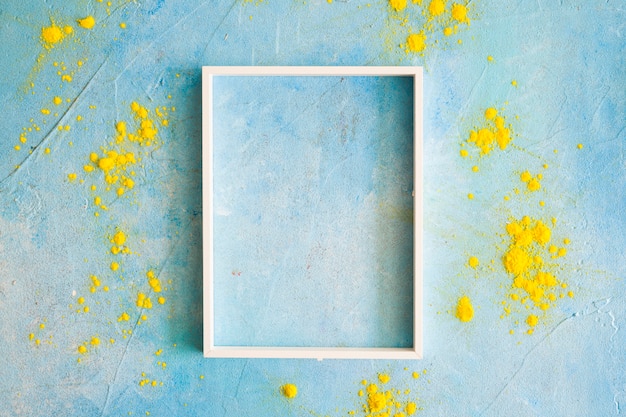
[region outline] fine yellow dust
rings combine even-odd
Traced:
[[[510,124],[507,124],[505,117],[499,114],[498,110],[494,107],[490,107],[484,110],[482,121],[470,131],[467,140],[461,144],[463,147],[460,152],[461,157],[467,157],[469,154],[465,146],[475,147],[479,152],[480,156],[488,155],[495,149],[505,150],[512,140],[513,133]],[[477,166],[472,171],[478,171]]]
[[[95,18],[91,15],[81,19],[77,19],[77,22],[79,26],[85,29],[93,29],[96,23]]]
[[[296,385],[291,383],[283,384],[280,388],[282,395],[286,397],[291,399],[296,397],[298,393],[298,389]]]
[[[349,415],[361,415],[365,417],[374,417],[393,416],[404,417],[414,415],[418,410],[417,399],[411,397],[411,388],[404,386],[394,386],[390,375],[386,373],[378,374],[378,382],[369,382],[366,380],[361,381],[361,385],[365,388],[357,391],[358,400],[360,404],[360,408],[349,411]],[[413,372],[413,379],[419,378],[419,373]]]
[[[464,322],[468,322],[472,320],[474,315],[474,309],[470,299],[468,296],[464,295],[464,296],[460,297],[458,301],[456,306],[455,315],[460,321]]]
[[[567,284],[556,277],[555,272],[559,265],[550,265],[543,260],[548,256],[554,259],[566,256],[567,250],[552,243],[552,228],[543,221],[526,215],[519,219],[513,219],[504,227],[509,243],[502,257],[502,264],[509,277],[507,295],[503,301],[504,309],[504,317],[512,313],[511,302],[521,308],[522,313],[528,315],[525,321],[532,329],[538,324],[539,314],[544,313],[554,305],[557,300],[564,297]],[[551,224],[556,225],[555,218]],[[569,243],[569,239],[563,240]],[[532,331],[526,333],[532,334]]]

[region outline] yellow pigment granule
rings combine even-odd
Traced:
[[[468,261],[468,265],[472,268],[475,269],[479,266],[479,261],[477,257],[471,256]]]
[[[480,150],[481,155],[489,154],[497,145],[500,150],[505,150],[512,139],[510,127],[507,127],[506,122],[504,117],[498,115],[498,111],[494,108],[487,108],[484,113],[484,123],[480,126],[470,131],[469,137],[466,143],[472,144]]]
[[[289,383],[284,385],[281,388],[281,392],[285,397],[290,398],[294,398],[297,396],[298,390],[297,386],[293,384]]]
[[[455,316],[462,322],[467,322],[471,321],[474,315],[474,310],[470,300],[468,296],[462,296],[458,301],[456,308]]]
[[[92,29],[95,25],[95,21],[94,17],[90,15],[82,19],[78,19],[77,22],[82,28],[88,29]]]
[[[428,6],[428,10],[431,16],[438,16],[444,13],[445,11],[445,0],[432,0]]]
[[[467,15],[468,13],[467,7],[464,5],[455,3],[452,7],[451,12],[452,18],[456,21],[460,23],[470,24],[470,21]]]
[[[405,9],[407,5],[407,0],[389,0],[389,3],[392,8],[396,11],[401,11]]]
[[[50,48],[63,41],[66,35],[70,35],[73,31],[71,26],[60,27],[53,22],[50,26],[42,28],[41,33],[41,39],[43,43],[46,48]]]
[[[426,47],[426,40],[427,38],[423,31],[416,34],[410,34],[407,39],[407,47],[410,52],[423,52]]]
[[[383,389],[375,383],[369,383],[365,380],[360,383],[366,388],[358,390],[358,395],[362,411],[365,417],[381,417],[385,416],[404,417],[413,415],[418,409],[416,402],[409,397],[411,389],[400,389],[396,387],[391,387],[388,389]],[[391,377],[387,374],[378,374],[378,380],[386,385],[391,381]],[[352,411],[348,414],[355,415],[356,411]],[[380,380],[382,375],[384,381]]]
[[[510,242],[502,258],[504,268],[511,278],[511,285],[507,299],[523,305],[525,311],[531,310],[544,311],[549,309],[557,299],[564,296],[562,290],[568,286],[559,281],[544,260],[545,255],[558,257],[560,248],[551,243],[552,229],[544,222],[524,215],[520,220],[513,220],[506,225],[505,230]],[[538,317],[532,313],[525,322],[532,328],[538,324]],[[506,315],[511,314],[511,308],[505,300],[504,305]],[[567,254],[564,249],[563,255]]]

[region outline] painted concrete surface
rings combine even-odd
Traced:
[[[473,416],[619,416],[626,401],[624,262],[625,115],[624,8],[620,1],[507,2],[471,1],[464,20],[454,2],[256,1],[92,1],[5,2],[0,7],[2,133],[0,152],[0,416],[82,415],[333,416],[405,413],[426,416],[468,415]],[[207,360],[202,357],[201,65],[424,65],[424,80],[424,361]],[[407,91],[401,78],[382,83],[332,79],[319,84],[223,85],[225,139],[217,149],[216,223],[225,239],[217,251],[225,293],[218,311],[233,322],[219,331],[223,340],[250,343],[316,343],[406,345],[406,270],[411,212],[406,135]],[[498,131],[484,111],[494,107],[511,141],[481,150],[471,132]],[[472,302],[472,320],[460,321],[456,306],[463,295]],[[298,386],[298,396],[288,399],[279,388],[288,382]],[[389,401],[374,404],[373,382]],[[296,329],[290,336],[276,331],[272,323]],[[506,259],[524,260],[517,275]],[[536,232],[539,222],[550,230],[549,238]],[[416,47],[415,39],[426,39],[423,51]],[[298,99],[285,104],[294,90]]]

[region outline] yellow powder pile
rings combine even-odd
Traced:
[[[281,386],[280,390],[283,396],[284,396],[291,399],[296,397],[298,393],[298,389],[296,385],[294,384],[288,383]]]
[[[432,0],[428,1],[414,0],[410,4],[405,0],[389,0],[389,9],[392,17],[391,22],[397,23],[401,28],[408,28],[406,40],[401,46],[408,55],[416,53],[422,56],[430,46],[446,44],[440,35],[446,38],[458,33],[462,27],[470,27],[470,11],[465,1],[451,4],[444,0]],[[457,43],[462,43],[459,38]]]
[[[509,244],[501,260],[505,270],[511,279],[507,299],[504,303],[505,315],[511,314],[511,308],[508,302],[518,303],[526,311],[530,313],[525,321],[530,327],[527,333],[532,333],[532,328],[538,324],[538,317],[535,313],[546,311],[560,298],[565,296],[564,291],[567,285],[557,279],[550,267],[543,259],[547,256],[554,258],[565,256],[567,249],[550,244],[552,237],[552,229],[542,221],[524,215],[521,219],[509,222],[505,228]],[[564,242],[570,242],[567,238]]]
[[[520,180],[526,184],[528,191],[532,192],[537,191],[542,187],[540,182],[543,177],[541,173],[536,175],[534,178],[529,171],[524,171],[520,176]]]
[[[423,31],[415,34],[410,34],[407,39],[407,46],[409,51],[414,52],[423,52],[426,48],[426,42],[427,38]]]
[[[41,30],[40,38],[44,46],[49,49],[60,43],[64,40],[66,36],[73,34],[73,28],[70,26],[66,26],[62,27],[52,22],[51,26],[43,27]]]
[[[497,145],[500,150],[505,150],[507,146],[512,140],[512,133],[509,125],[507,126],[505,118],[499,115],[495,108],[492,107],[485,110],[483,124],[470,131],[467,143],[474,146],[479,149],[481,155],[488,155]]]
[[[389,0],[390,7],[394,10],[397,11],[401,11],[405,9],[407,5],[407,0]]]
[[[472,320],[474,315],[474,310],[471,301],[468,296],[463,295],[458,301],[456,308],[455,316],[462,322],[468,322]]]
[[[95,21],[94,17],[90,15],[82,19],[78,19],[77,22],[80,27],[87,29],[92,29],[95,25]]]
[[[416,400],[410,398],[411,390],[407,388],[401,389],[394,387],[387,387],[392,379],[387,373],[378,374],[378,383],[363,380],[361,383],[365,388],[358,391],[358,395],[361,400],[361,411],[365,417],[404,417],[414,415],[418,409]],[[349,415],[356,415],[357,411],[349,411]]]

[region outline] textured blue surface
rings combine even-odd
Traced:
[[[387,2],[323,1],[202,2],[189,0],[105,1],[50,1],[37,3],[7,0],[0,5],[0,97],[2,104],[0,151],[0,416],[54,416],[185,415],[230,416],[318,415],[345,416],[351,409],[362,415],[361,381],[386,371],[394,388],[410,390],[422,416],[547,416],[607,416],[623,414],[626,397],[625,211],[626,15],[622,1],[474,1],[469,5],[471,24],[447,39],[436,21],[424,54],[407,54],[402,46],[409,32],[422,28],[417,6],[409,1],[410,20],[391,10]],[[421,65],[425,66],[424,128],[425,191],[424,360],[417,362],[366,361],[208,360],[202,358],[201,135],[201,65]],[[555,243],[570,239],[567,256],[549,262],[575,296],[560,299],[542,315],[533,335],[527,335],[523,307],[504,316],[502,304],[511,282],[500,261],[508,243],[504,225],[524,215],[550,222]],[[135,186],[120,197],[107,187],[102,171],[84,172],[90,154],[115,148],[116,122],[125,120],[134,132],[139,122],[129,107],[134,100],[147,108],[157,123],[156,107],[166,108],[169,125],[159,125],[158,142],[149,146],[127,145],[142,160],[132,167]],[[474,148],[468,158],[458,156],[462,145],[490,105],[502,111],[515,134],[511,146],[480,158]],[[348,225],[329,215],[337,201],[346,213],[354,213],[350,202],[374,192],[380,202],[397,201],[406,188],[380,190],[375,180],[331,201],[322,199],[317,211],[342,232]],[[298,178],[298,187],[310,187],[311,194],[286,195],[284,210],[303,208],[323,189],[318,174]],[[51,20],[74,31],[52,49],[43,47],[39,34]],[[475,319],[463,324],[453,315],[457,299],[465,293],[473,300]],[[519,175],[526,170],[543,173],[540,192],[523,191]],[[377,172],[374,158],[390,157],[355,147],[352,155],[365,157],[358,169]],[[160,277],[166,302],[158,304],[145,276],[150,269]],[[125,231],[130,254],[111,254],[112,236],[119,230]],[[251,267],[232,264],[221,266],[246,284]],[[298,384],[299,396],[287,401],[278,389],[285,382]],[[319,158],[321,172],[328,172],[343,156],[328,149],[332,158]],[[370,304],[360,307],[376,320],[394,317],[390,311],[375,311]],[[93,30],[80,29],[75,20],[91,14],[97,19]],[[335,117],[331,122],[357,131],[368,126]],[[152,297],[152,309],[136,307],[139,292]],[[389,271],[407,262],[393,249]],[[281,142],[305,125],[295,126],[274,137]],[[329,235],[325,241],[331,248],[350,244]],[[366,101],[350,104],[354,112],[372,110]],[[476,271],[467,266],[469,255],[482,261]],[[239,174],[255,169],[255,164],[241,164]],[[90,275],[102,281],[92,294]],[[255,133],[276,131],[264,122]],[[343,290],[334,295],[341,301],[353,296]],[[277,198],[256,192],[244,198]],[[300,168],[312,169],[315,153]],[[108,210],[94,206],[97,195]],[[270,184],[283,194],[285,183]],[[109,268],[115,259],[121,264],[116,272]],[[309,98],[320,98],[318,85]],[[127,311],[130,321],[117,321]]]
[[[214,252],[216,345],[297,346],[412,347],[413,317],[412,289],[413,267],[412,197],[413,181],[413,83],[411,78],[384,77],[216,77],[214,84]]]

